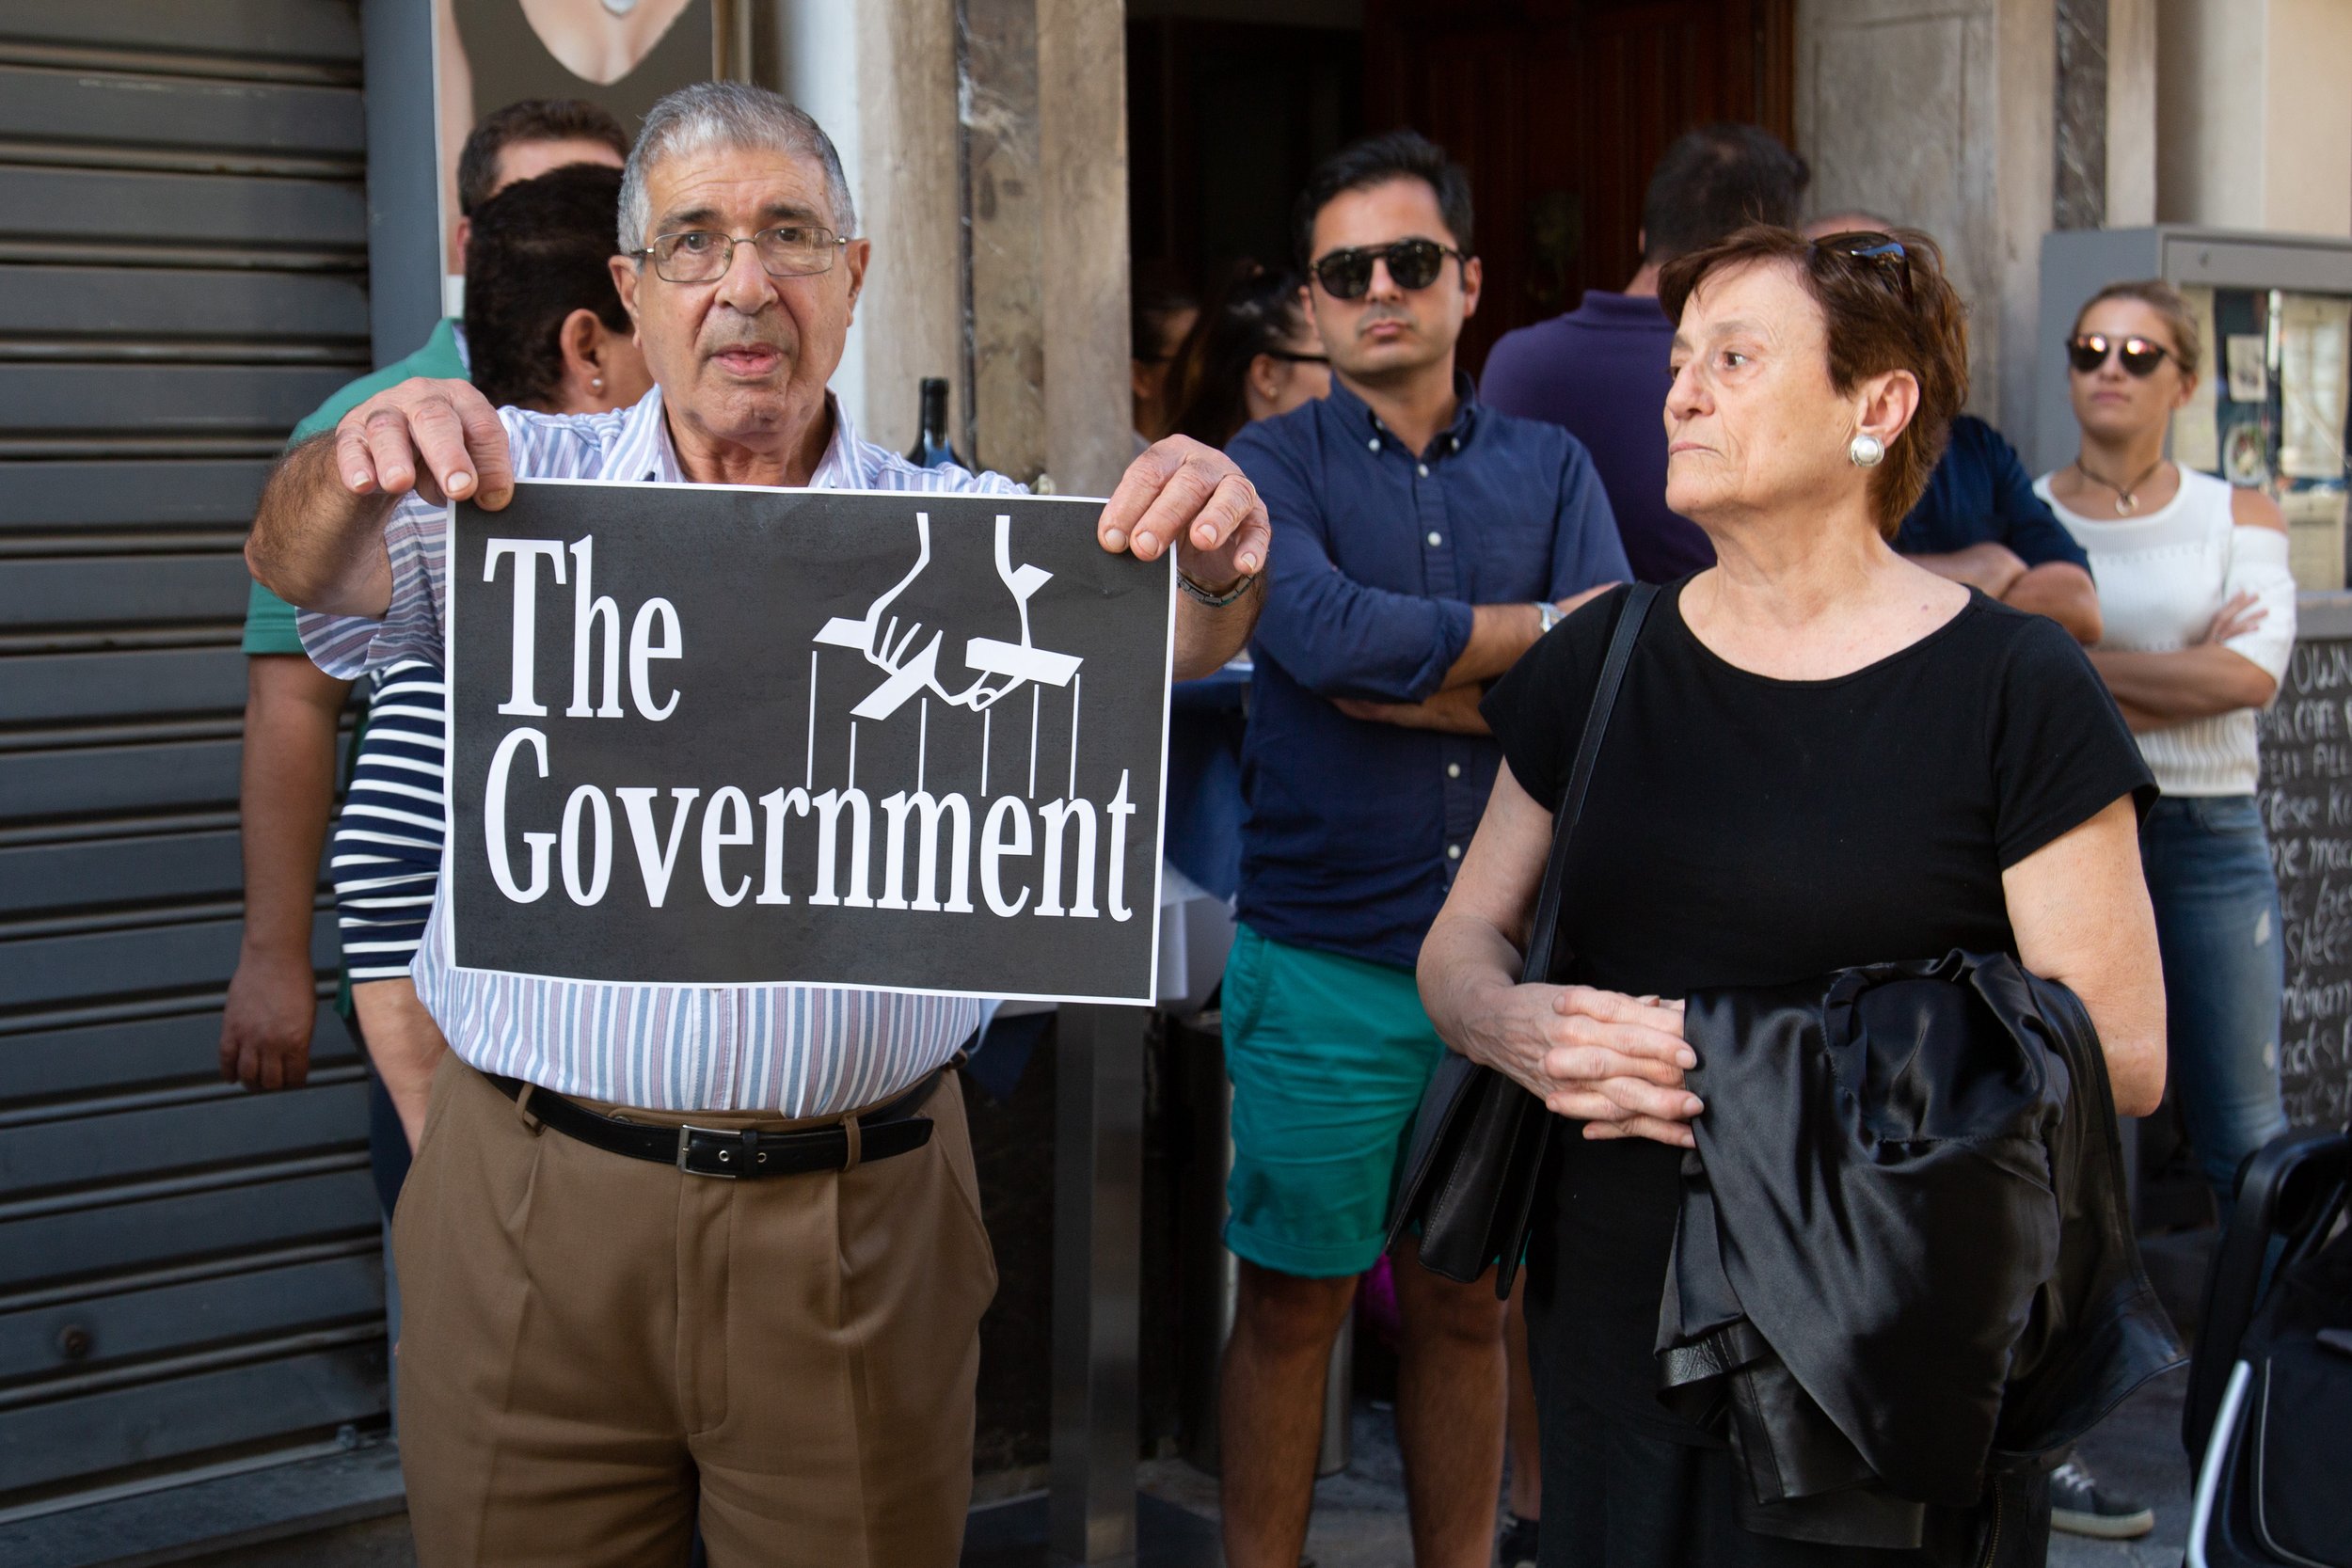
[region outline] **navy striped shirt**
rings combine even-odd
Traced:
[[[445,683],[440,668],[424,660],[406,660],[378,675],[332,846],[329,875],[337,895],[342,951],[349,978],[356,983],[407,978],[433,902],[446,834],[445,773],[446,740]]]

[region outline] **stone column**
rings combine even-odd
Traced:
[[[1036,0],[957,0],[967,267],[964,375],[968,384],[972,456],[985,467],[1029,483],[1046,468],[1042,193],[1040,167],[1039,17]]]
[[[2110,0],[2055,0],[2054,181],[2051,219],[2054,228],[2064,230],[2104,227],[2107,222]]]
[[[867,437],[897,450],[913,444],[919,378],[946,375],[954,388],[951,428],[967,458],[1026,482],[1047,474],[1059,491],[1104,493],[1128,462],[1128,282],[1123,6],[1117,0],[755,0],[754,77],[790,95],[824,123],[841,153],[874,256],[835,391]]]
[[[1069,494],[1107,495],[1133,457],[1129,362],[1130,277],[1124,23],[1122,0],[1038,0],[1041,167],[1045,191],[1041,277],[1048,310],[1044,341],[1046,463],[1057,489]]]
[[[2107,17],[2106,127],[2106,226],[2115,228],[2143,227],[2155,222],[2157,180],[2158,0],[2106,0]]]
[[[863,436],[896,451],[911,447],[916,433],[917,383],[923,376],[961,377],[962,278],[953,0],[761,0],[753,14],[753,80],[783,91],[818,119],[837,146],[858,210],[860,233],[872,241],[872,256],[844,360],[832,386]]]
[[[2336,234],[2352,233],[2352,92],[2344,83],[2345,63],[2352,58],[2352,8],[2340,0],[2161,0],[2158,8],[2158,214],[2163,221],[2239,230]]]
[[[1949,276],[1972,306],[1972,408],[1993,421],[2023,429],[2029,423],[2040,237],[2051,227],[2054,197],[2057,0],[1799,0],[1796,140],[1814,169],[1813,210],[1865,209],[1928,230],[1944,245]]]
[[[903,452],[917,436],[919,381],[939,375],[960,385],[962,284],[954,27],[951,7],[943,0],[855,0],[859,55],[856,76],[862,161],[856,189],[866,231],[876,242],[858,317],[865,341],[865,429],[871,439]],[[955,396],[960,414],[966,388]]]
[[[1128,286],[1123,7],[1116,0],[959,0],[970,280],[966,326],[977,458],[987,466],[1026,482],[1045,473],[1062,493],[1104,493],[1128,462]]]

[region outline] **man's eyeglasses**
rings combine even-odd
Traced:
[[[1412,238],[1375,247],[1353,247],[1335,250],[1313,262],[1311,271],[1327,293],[1337,299],[1351,300],[1364,296],[1370,289],[1375,261],[1383,261],[1397,287],[1410,291],[1427,287],[1436,281],[1448,256],[1466,262],[1467,254],[1427,239]]]
[[[1883,231],[1851,231],[1825,236],[1812,243],[1816,250],[1843,259],[1860,269],[1892,282],[1907,309],[1915,309],[1909,254],[1900,241]]]
[[[2076,334],[2067,343],[2069,361],[2075,372],[2086,375],[2097,372],[2113,355],[2120,356],[2122,369],[2137,379],[2152,375],[2170,352],[2164,345],[2137,336],[2112,339],[2102,333]]]
[[[848,240],[820,226],[788,225],[766,230],[742,240],[716,230],[698,230],[658,235],[646,247],[628,253],[633,260],[651,259],[656,274],[667,282],[681,284],[707,283],[724,277],[730,267],[737,244],[755,244],[764,272],[774,277],[810,277],[829,272]]]

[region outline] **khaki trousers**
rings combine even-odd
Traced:
[[[538,1124],[453,1055],[437,1072],[423,1137],[394,1219],[395,1254],[405,1304],[398,1371],[404,1467],[420,1568],[683,1568],[697,1517],[713,1568],[953,1568],[969,1502],[979,1320],[997,1281],[980,1215],[960,1085],[949,1073],[923,1108],[936,1127],[925,1148],[849,1170],[740,1181],[705,1178],[594,1148]],[[735,1129],[824,1125],[742,1114],[627,1112],[635,1120]]]

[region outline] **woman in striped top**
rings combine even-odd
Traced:
[[[425,660],[404,660],[378,675],[329,863],[356,1011],[373,1062],[398,1111],[412,1149],[421,1134],[432,1073],[448,1047],[408,977],[439,876],[446,831],[444,672]],[[620,170],[579,164],[507,187],[477,209],[469,244],[466,337],[471,380],[492,403],[562,414],[599,414],[638,402],[652,384],[607,267],[617,214]]]
[[[2169,1006],[2169,1068],[2194,1151],[2226,1214],[2241,1160],[2285,1128],[2278,1059],[2284,964],[2279,896],[2257,797],[2257,711],[2274,698],[2296,641],[2296,594],[2283,517],[2269,497],[2167,462],[2163,447],[2171,417],[2194,390],[2201,354],[2195,323],[2182,296],[2167,283],[2149,281],[2110,284],[2082,309],[2069,344],[2071,400],[2082,432],[2078,460],[2037,482],[2037,488],[2090,558],[2106,630],[2092,656],[2164,793],[2142,825],[2142,860],[2157,919]]]

